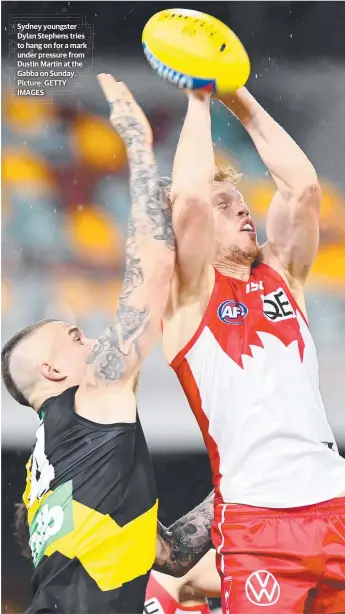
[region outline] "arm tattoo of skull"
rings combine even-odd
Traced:
[[[159,523],[158,530],[158,535],[161,545],[161,555],[156,559],[155,568],[159,571],[176,576],[182,576],[201,559],[212,546],[210,532],[213,519],[213,509],[214,491],[198,506],[167,528]]]

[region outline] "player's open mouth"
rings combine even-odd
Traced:
[[[252,236],[256,236],[256,231],[253,222],[249,221],[245,222],[243,222],[240,228],[240,231],[249,233]]]

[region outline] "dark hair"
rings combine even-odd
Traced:
[[[52,322],[56,322],[58,320],[50,319],[46,319],[25,327],[6,342],[1,351],[1,373],[3,382],[10,395],[20,404],[26,406],[30,406],[28,401],[15,382],[12,376],[10,368],[10,363],[13,352],[22,341],[26,339],[44,325]]]
[[[31,550],[29,544],[29,531],[27,517],[27,510],[25,504],[22,502],[15,505],[15,509],[14,524],[15,529],[14,536],[16,541],[19,545],[21,549],[21,553],[27,558],[31,559],[32,557]]]

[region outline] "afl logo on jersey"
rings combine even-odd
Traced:
[[[246,316],[248,312],[248,308],[244,304],[234,300],[229,300],[222,302],[218,309],[218,316],[223,322],[227,324],[238,325],[243,324],[243,321]]]

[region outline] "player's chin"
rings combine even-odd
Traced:
[[[257,236],[255,232],[243,231],[240,233],[240,237],[239,241],[240,243],[243,248],[248,247],[258,246],[257,240]]]
[[[253,261],[256,259],[259,253],[259,246],[257,240],[256,233],[247,232],[244,237],[242,235],[240,242],[242,253],[246,254],[247,258]],[[240,233],[243,235],[245,233]]]

